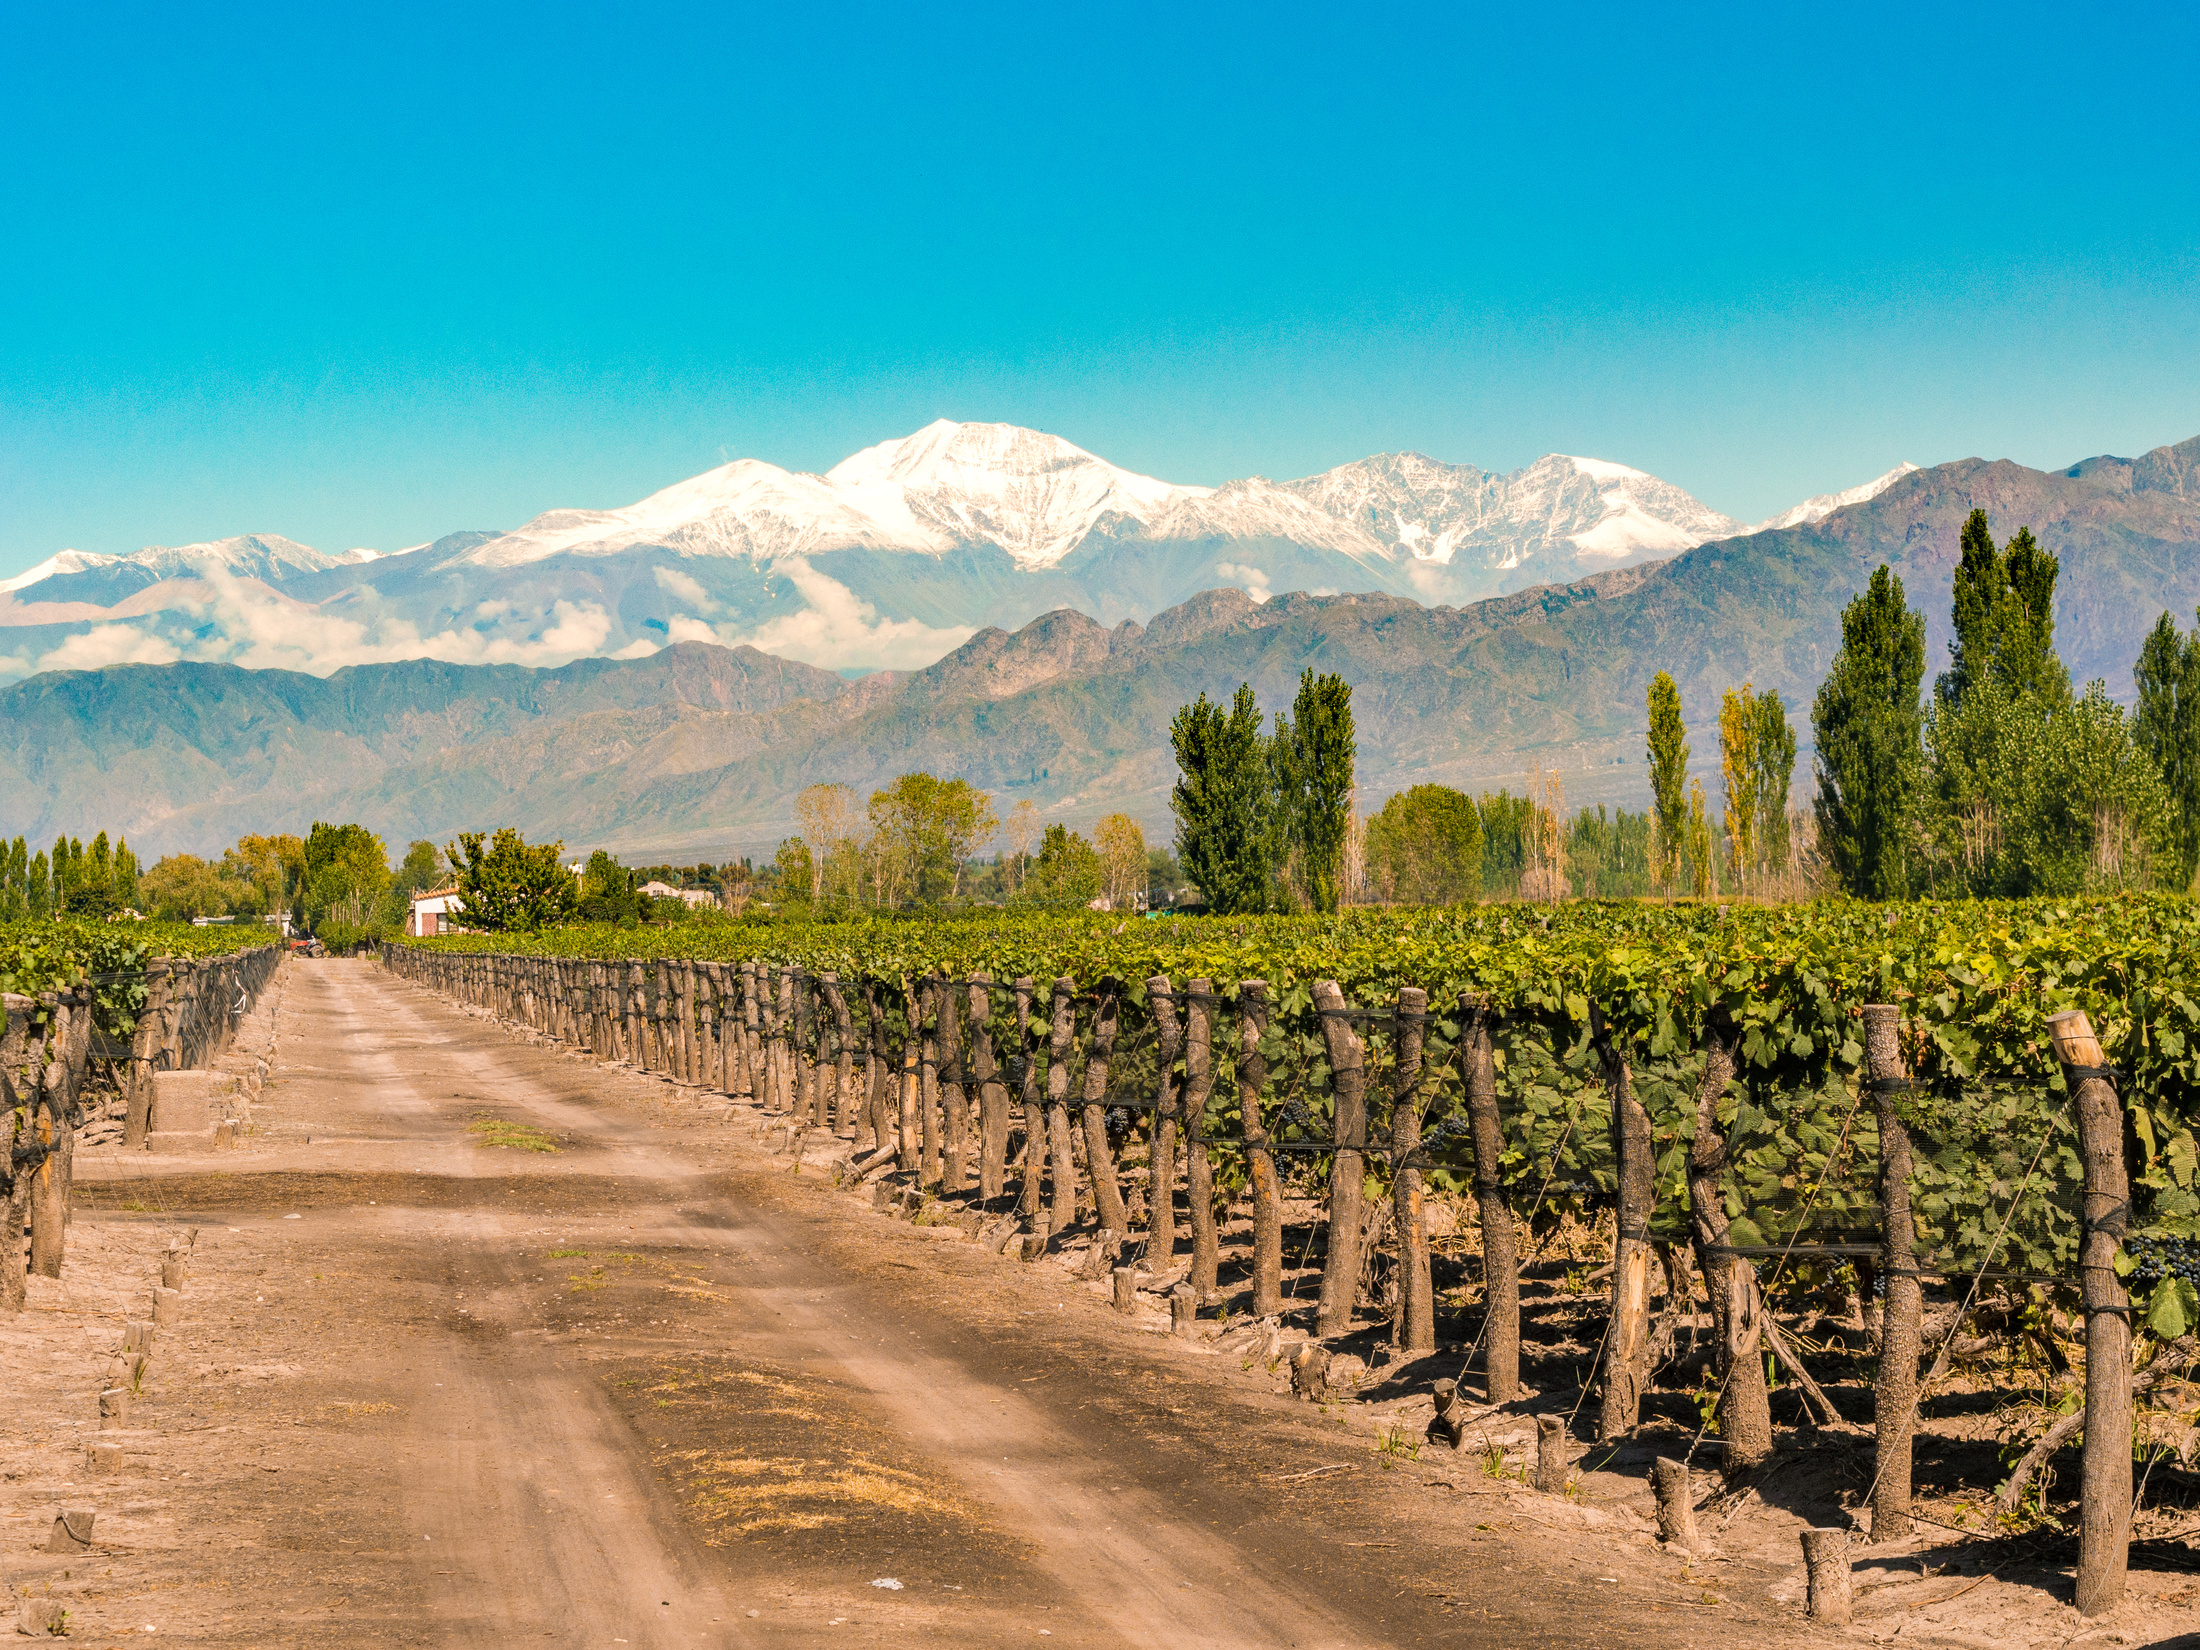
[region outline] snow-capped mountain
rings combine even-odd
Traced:
[[[1505,474],[1408,453],[1377,455],[1301,479],[1183,486],[1120,468],[1057,436],[1006,424],[940,422],[852,455],[820,476],[743,458],[617,509],[553,509],[506,533],[461,533],[387,556],[360,549],[335,556],[268,534],[106,557],[67,550],[0,590],[0,672],[173,656],[227,658],[316,669],[402,656],[531,663],[646,651],[673,639],[741,642],[832,667],[925,665],[983,624],[1011,624],[1066,606],[1108,623],[1145,618],[1204,589],[1371,591],[1455,604],[1657,558],[1747,530],[1664,480],[1614,462],[1553,454]],[[1862,489],[1812,500],[1779,521],[1808,520],[1882,489],[1900,470]]]
[[[1788,510],[1746,529],[1751,532],[1768,531],[1815,523],[1839,509],[1875,498],[1903,477],[1916,471],[1919,467],[1906,461],[1874,480],[1842,491],[1813,496]]]

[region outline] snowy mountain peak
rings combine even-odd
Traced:
[[[1813,496],[1787,511],[1756,524],[1748,531],[1759,532],[1812,524],[1842,508],[1870,500],[1919,467],[1906,461],[1871,481],[1842,491]]]
[[[1145,525],[1181,499],[1206,495],[1208,488],[1180,487],[1118,468],[1058,436],[1009,424],[938,421],[909,436],[859,451],[829,471],[825,479],[851,507],[879,523],[962,541],[977,539],[998,545],[1023,567],[1055,566],[1105,518],[1118,515]]]
[[[0,583],[0,593],[10,593],[49,579],[112,564],[118,560],[116,556],[69,549],[64,549],[22,573]]]

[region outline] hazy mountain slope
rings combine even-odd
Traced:
[[[1192,696],[1251,682],[1271,709],[1285,704],[1303,667],[1340,671],[1354,684],[1364,802],[1419,780],[1513,786],[1532,761],[1561,772],[1573,802],[1642,798],[1643,689],[1660,667],[1680,681],[1698,767],[1715,777],[1718,695],[1743,679],[1782,692],[1806,741],[1808,704],[1838,642],[1838,611],[1886,557],[1929,618],[1933,670],[1945,659],[1947,593],[1965,515],[1984,506],[2001,537],[2025,523],[2063,559],[2057,635],[2073,673],[2125,693],[2140,638],[2165,606],[2186,618],[2200,601],[2200,440],[2131,460],[2099,460],[2048,473],[1974,460],[1916,472],[1816,523],[1699,546],[1678,557],[1457,607],[1426,606],[1390,593],[1286,594],[1261,605],[1239,590],[1208,591],[1137,626],[1058,611],[1013,631],[989,627],[926,669],[853,682],[758,653],[684,643],[636,660],[590,660],[554,670],[402,662],[311,676],[189,664],[42,675],[0,695],[0,833],[125,828],[142,849],[216,848],[243,829],[301,828],[315,818],[360,817],[395,842],[509,821],[579,846],[690,852],[766,851],[792,824],[792,798],[804,785],[832,778],[866,789],[912,766],[965,776],[994,792],[1003,810],[1025,796],[1073,823],[1122,807],[1165,829],[1169,715]]]

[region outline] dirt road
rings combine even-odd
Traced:
[[[17,1560],[17,1582],[69,1588],[79,1643],[159,1635],[201,1644],[682,1646],[877,1643],[1268,1646],[1721,1644],[1797,1638],[1798,1617],[1763,1598],[1773,1575],[1682,1563],[1655,1550],[1631,1515],[1528,1494],[1459,1456],[1377,1452],[1364,1416],[1280,1398],[1265,1373],[1118,1319],[1056,1269],[1019,1266],[941,1231],[888,1221],[761,1149],[746,1108],[530,1042],[355,962],[293,965],[278,1019],[278,1062],[246,1148],[217,1158],[88,1160],[79,1171],[78,1240],[120,1256],[178,1228],[200,1228],[184,1326],[164,1340],[131,1426],[127,1471],[105,1483],[33,1484],[85,1440],[61,1424],[7,1485],[10,1553],[20,1556],[70,1493],[99,1499],[105,1539],[92,1558]]]

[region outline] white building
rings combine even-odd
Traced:
[[[692,907],[705,906],[717,906],[720,902],[716,893],[706,889],[682,889],[673,887],[658,880],[652,880],[641,887],[638,893],[647,898],[677,898]]]
[[[460,903],[460,891],[454,886],[422,891],[412,897],[406,932],[412,937],[428,937],[443,933],[456,933],[466,931],[456,925],[454,915]]]

